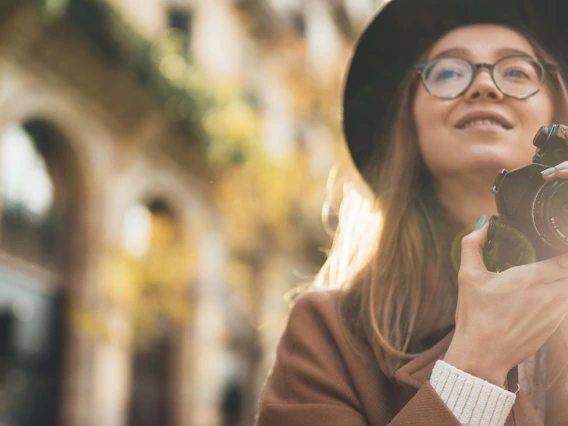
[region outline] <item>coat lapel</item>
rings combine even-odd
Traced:
[[[452,331],[443,338],[430,349],[422,353],[396,371],[393,378],[400,384],[408,386],[417,389],[421,387],[424,382],[430,378],[434,366],[437,361],[443,358],[451,342],[454,332]],[[521,391],[519,391],[513,408],[513,412],[507,419],[505,426],[544,426],[528,397]],[[518,368],[516,367],[509,372],[507,379],[507,386],[509,391],[516,392],[518,388]]]
[[[394,375],[394,379],[399,383],[405,385],[418,389],[424,382],[430,378],[434,365],[436,361],[443,358],[451,342],[454,332],[452,331],[432,347],[415,358],[397,370]]]

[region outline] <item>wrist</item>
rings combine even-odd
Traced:
[[[443,361],[460,370],[500,387],[504,386],[507,374],[508,371],[504,371],[501,369],[492,365],[486,357],[477,357],[466,351],[457,351],[449,349],[443,359]]]

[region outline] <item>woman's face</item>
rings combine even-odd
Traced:
[[[526,99],[521,100],[506,96],[497,89],[487,69],[483,68],[477,72],[471,85],[464,94],[456,99],[448,100],[435,97],[428,93],[420,83],[413,106],[413,113],[418,133],[419,146],[426,164],[437,181],[471,173],[472,177],[484,173],[492,180],[502,167],[511,170],[530,163],[535,151],[532,140],[540,126],[552,124],[554,110],[553,99],[549,86],[544,83],[536,94]],[[529,42],[521,35],[506,27],[485,24],[460,27],[446,34],[432,48],[427,60],[442,56],[462,57],[473,63],[493,63],[505,56],[523,53],[535,58],[535,53]]]

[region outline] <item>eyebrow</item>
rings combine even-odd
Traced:
[[[472,54],[471,50],[461,47],[451,48],[440,52],[434,57],[431,59],[436,59],[440,57],[449,56],[467,56]],[[527,52],[518,49],[512,48],[497,48],[494,52],[497,56],[518,55],[523,55],[531,57],[533,56]]]

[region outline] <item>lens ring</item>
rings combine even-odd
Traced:
[[[490,228],[488,231],[488,237],[483,252],[484,263],[489,271],[496,272],[500,272],[512,266],[537,262],[537,257],[536,250],[532,242],[520,231],[513,225],[498,219],[494,220],[492,219],[490,223]]]
[[[532,211],[533,222],[536,230],[542,239],[550,246],[556,249],[565,250],[568,248],[568,220],[562,218],[567,215],[559,215],[558,208],[565,209],[568,214],[568,181],[555,181],[548,182],[541,186],[534,199]],[[557,205],[560,201],[561,205]]]

